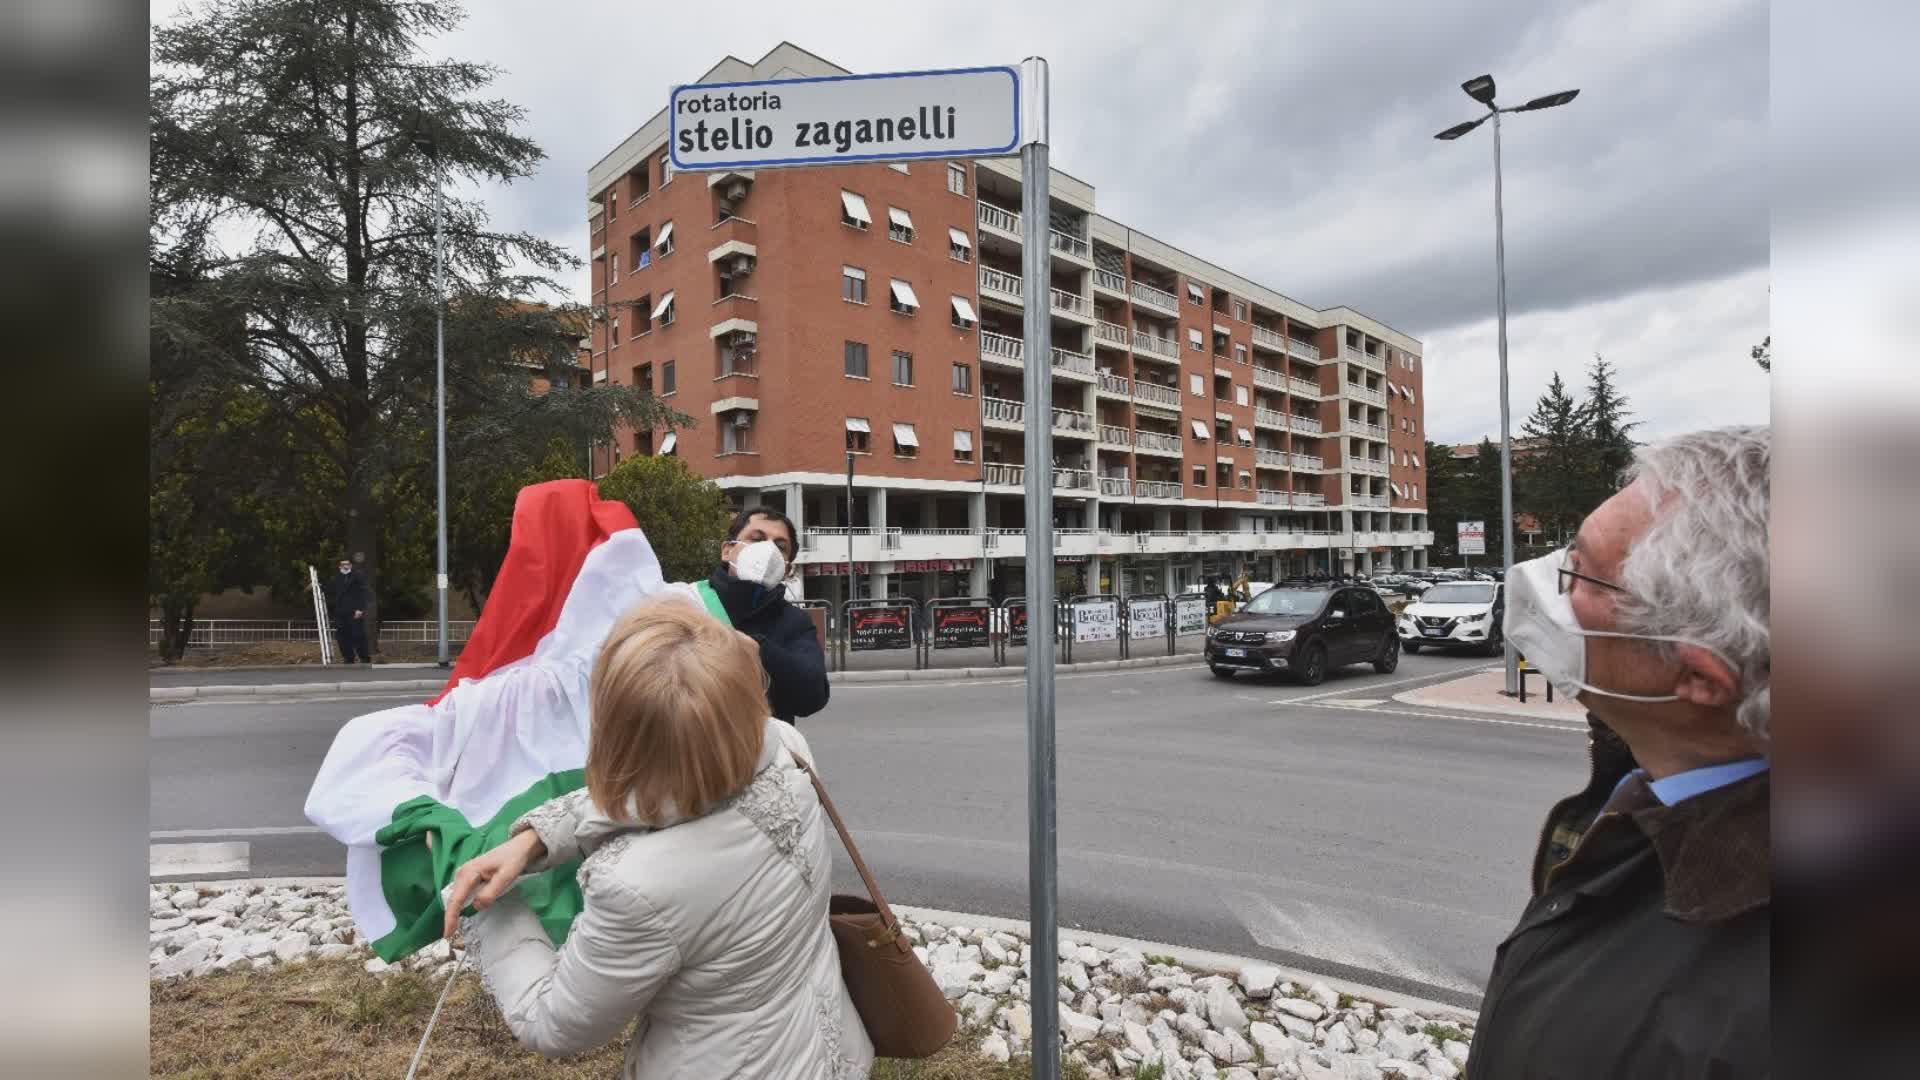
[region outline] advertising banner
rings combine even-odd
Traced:
[[[1111,641],[1117,640],[1119,622],[1117,602],[1110,600],[1076,602],[1072,606],[1075,642]]]
[[[913,609],[908,605],[855,608],[849,614],[851,634],[850,647],[855,651],[904,650],[912,648],[912,631]]]
[[[1203,597],[1182,597],[1175,602],[1175,633],[1180,636],[1187,636],[1205,633],[1206,627],[1206,607]]]
[[[1165,599],[1128,601],[1129,635],[1130,639],[1147,639],[1165,636],[1167,613]]]
[[[933,648],[984,648],[989,646],[989,607],[983,604],[978,606],[934,607],[931,616],[932,635],[931,644]]]

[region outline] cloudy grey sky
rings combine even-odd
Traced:
[[[1491,71],[1507,104],[1572,86],[1583,92],[1570,107],[1504,119],[1510,360],[1516,426],[1555,369],[1576,382],[1596,351],[1616,364],[1647,436],[1768,418],[1769,381],[1748,359],[1748,349],[1768,334],[1768,7],[1758,0],[1501,0],[1398,2],[1035,3],[976,0],[953,5],[771,2],[640,5],[628,0],[548,0],[542,4],[471,2],[467,24],[435,48],[504,68],[495,92],[527,108],[527,131],[550,155],[538,176],[487,195],[497,224],[537,232],[584,253],[585,170],[664,104],[670,85],[696,78],[727,53],[752,62],[784,38],[855,72],[1009,62],[1038,53],[1052,62],[1054,165],[1094,184],[1103,213],[1317,307],[1351,305],[1425,342],[1428,437],[1460,442],[1498,433],[1490,127],[1450,144],[1430,135],[1478,112],[1457,84]],[[584,270],[562,282],[584,300]]]

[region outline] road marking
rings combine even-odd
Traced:
[[[1322,957],[1342,965],[1403,978],[1455,992],[1476,995],[1483,989],[1467,976],[1438,970],[1427,957],[1411,955],[1408,947],[1388,941],[1394,936],[1350,908],[1325,906],[1290,896],[1286,902],[1292,911],[1286,911],[1266,897],[1235,889],[1222,889],[1219,898],[1255,942],[1265,947],[1298,955]]]
[[[1323,706],[1333,706],[1349,708],[1370,708],[1386,704],[1388,699],[1370,698],[1345,698],[1334,701],[1323,702]]]
[[[1452,669],[1446,672],[1413,677],[1382,683],[1368,683],[1363,686],[1348,687],[1314,694],[1269,700],[1270,705],[1311,703],[1346,694],[1368,692],[1432,681],[1447,681],[1490,670],[1496,670],[1495,665],[1460,669]]]
[[[1446,719],[1493,725],[1529,728],[1576,734],[1588,734],[1588,726],[1502,719],[1487,716],[1452,713],[1436,711],[1424,712],[1383,707],[1359,707],[1347,706],[1340,702],[1324,702],[1315,707],[1328,708],[1346,708],[1351,711],[1369,714],[1389,715],[1419,719]]]
[[[201,877],[212,875],[247,872],[250,865],[250,845],[246,842],[150,844],[150,878],[173,877]]]
[[[265,827],[247,827],[215,829],[159,830],[150,832],[150,841],[169,840],[173,841],[206,839],[226,837],[256,837],[317,834],[323,832],[319,827],[311,825],[297,826]]]

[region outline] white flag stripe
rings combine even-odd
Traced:
[[[216,874],[246,873],[250,866],[250,844],[243,842],[161,844],[150,845],[150,878],[190,876],[198,877]]]

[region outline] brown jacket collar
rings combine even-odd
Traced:
[[[1655,849],[1664,874],[1665,913],[1687,921],[1716,922],[1769,904],[1770,773],[1764,773],[1688,799],[1674,806],[1653,806],[1634,811],[1630,816]]]

